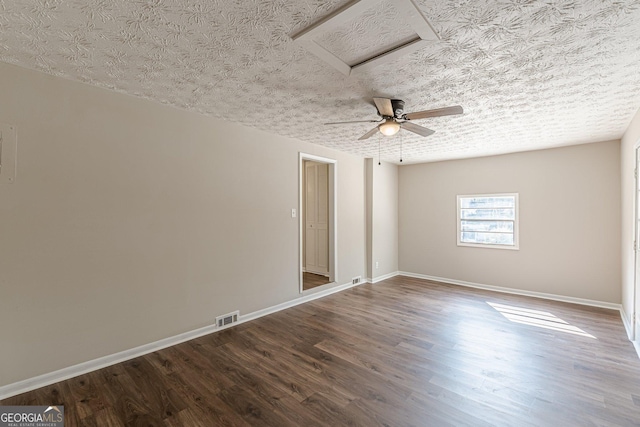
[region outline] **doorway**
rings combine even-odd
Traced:
[[[335,278],[335,170],[336,164],[335,160],[300,153],[300,193],[299,197],[300,245],[300,292],[326,285],[334,282]]]

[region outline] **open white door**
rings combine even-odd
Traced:
[[[303,215],[305,224],[304,249],[304,271],[327,276],[329,275],[329,230],[328,223],[329,215],[328,164],[309,161],[304,161],[305,177],[304,181],[305,187]]]

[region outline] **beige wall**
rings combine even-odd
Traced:
[[[0,386],[215,323],[214,317],[238,309],[245,314],[299,297],[298,268],[298,219],[291,218],[291,209],[298,207],[298,151],[337,159],[338,193],[337,283],[344,284],[365,271],[365,238],[364,163],[361,158],[70,81],[0,63],[0,121],[18,126],[18,159],[17,182],[0,188]]]
[[[633,248],[634,232],[634,192],[635,146],[640,140],[640,110],[638,110],[623,137],[621,143],[621,170],[622,220],[621,246],[622,256],[622,307],[627,320],[631,325],[634,309],[633,305],[634,291],[634,252]],[[640,291],[636,297],[636,307],[640,307]]]
[[[474,159],[442,162],[401,167],[399,175],[399,248],[400,270],[420,274],[482,284],[616,303],[620,303],[620,145],[618,141],[608,142]],[[519,192],[520,220],[520,251],[463,247],[456,245],[456,194]]]
[[[367,165],[367,195],[368,219],[367,234],[368,241],[367,278],[375,280],[377,278],[398,272],[398,166],[385,162],[379,163],[373,159],[366,159]]]
[[[400,270],[446,278],[610,302],[621,302],[630,313],[633,277],[633,145],[640,137],[640,112],[619,145],[618,141],[492,157],[407,166],[381,164],[332,150],[0,63],[0,122],[18,126],[18,170],[15,184],[0,184],[0,386],[212,324],[216,316],[238,309],[245,314],[299,297],[298,268],[298,222],[289,213],[298,206],[298,152],[337,159],[338,259],[337,284],[348,283],[354,276],[378,277]],[[457,248],[455,236],[455,197],[457,193],[520,192],[521,251]],[[620,172],[622,176],[622,261],[620,254]]]

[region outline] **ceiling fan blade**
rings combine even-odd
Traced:
[[[361,121],[350,121],[338,122],[334,122],[324,123],[324,125],[338,125],[342,124],[361,123],[377,123],[383,120],[363,120]]]
[[[394,117],[394,113],[392,104],[390,99],[386,98],[373,98],[379,113],[383,116]]]
[[[377,132],[378,132],[378,127],[375,127],[369,131],[358,139],[359,140],[363,140],[368,138],[372,136]]]
[[[407,120],[413,120],[434,117],[463,114],[463,108],[460,106],[453,106],[437,109],[428,110],[410,113],[404,114],[403,118]]]
[[[401,128],[415,133],[420,135],[424,137],[432,135],[435,131],[419,125],[412,123],[407,122],[403,122],[402,124],[401,122]]]

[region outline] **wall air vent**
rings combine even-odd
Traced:
[[[235,311],[221,316],[216,317],[216,324],[218,328],[227,326],[228,325],[238,322],[239,315],[239,311]]]
[[[352,279],[352,284],[358,284],[360,283],[362,279],[361,280],[361,276],[358,276]]]

